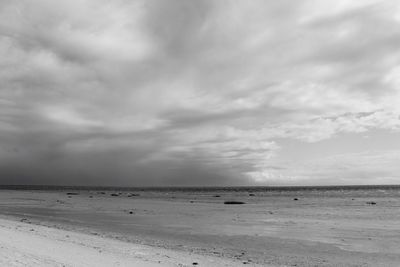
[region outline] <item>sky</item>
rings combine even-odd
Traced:
[[[400,5],[399,1],[301,0],[224,1],[84,0],[55,1],[51,0],[0,0],[0,184],[108,185],[117,186],[335,185],[358,184],[400,184]]]

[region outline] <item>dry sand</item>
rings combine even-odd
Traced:
[[[205,266],[237,266],[237,262],[227,259],[198,255],[194,255],[179,251],[175,251],[142,245],[139,245],[108,238],[76,232],[67,231],[49,227],[13,221],[12,220],[0,219],[0,266],[77,266],[141,266],[145,267],[162,266],[194,266],[194,264]]]
[[[257,266],[400,266],[400,192],[396,190],[329,192],[283,192],[278,193],[246,192],[123,192],[116,192],[74,191],[77,195],[68,195],[64,192],[26,191],[5,191],[0,191],[0,212],[8,220],[0,220],[0,243],[1,249],[0,258],[7,263],[13,263],[14,258],[22,262],[19,266],[36,266],[32,262],[42,267],[48,261],[52,266],[56,263],[75,266],[112,266],[143,266],[154,264],[161,266],[192,266],[195,261],[200,266]],[[244,201],[244,205],[223,205],[226,200]],[[56,252],[44,252],[44,247],[57,247]],[[366,202],[376,202],[373,206]]]

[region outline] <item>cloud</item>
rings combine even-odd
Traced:
[[[288,138],[314,144],[347,133],[361,133],[378,130],[398,131],[400,111],[397,104],[400,100],[398,72],[400,31],[399,26],[399,5],[394,1],[365,1],[361,3],[310,1],[280,1],[222,2],[208,1],[112,1],[73,0],[61,4],[46,0],[32,1],[1,1],[0,6],[0,143],[1,173],[8,177],[4,182],[39,183],[125,184],[129,185],[152,184],[252,184],[264,176]]]
[[[258,184],[263,184],[267,181],[278,186],[284,184],[289,185],[297,184],[308,185],[320,184],[325,185],[357,185],[380,184],[398,184],[398,178],[399,168],[397,163],[400,157],[400,150],[375,150],[366,152],[341,154],[324,157],[310,161],[281,162],[285,167],[266,168],[261,172],[252,172],[248,173]]]

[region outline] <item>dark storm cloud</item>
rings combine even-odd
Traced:
[[[102,184],[117,185],[203,185],[250,184],[285,178],[276,172],[287,169],[270,163],[279,153],[284,138],[312,142],[328,139],[341,133],[368,131],[372,129],[399,130],[399,110],[396,106],[400,96],[398,89],[400,72],[398,47],[400,10],[395,1],[358,3],[315,1],[254,1],[246,2],[224,1],[103,1],[79,0],[56,2],[48,0],[30,1],[0,1],[0,183]]]
[[[244,185],[250,182],[240,178],[234,172],[230,173],[225,170],[215,168],[214,166],[203,166],[197,162],[193,162],[189,160],[163,160],[152,162],[151,164],[139,163],[141,158],[148,152],[137,150],[123,151],[108,151],[105,153],[93,153],[65,154],[52,151],[34,151],[35,160],[20,158],[18,162],[13,161],[2,164],[0,173],[3,183],[10,184],[52,184],[63,185],[67,184],[82,185],[112,185],[116,186],[133,185],[155,186],[168,185],[177,185],[181,186],[196,185],[200,186],[223,185]],[[18,153],[17,149],[11,153]]]

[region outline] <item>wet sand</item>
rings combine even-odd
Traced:
[[[175,261],[171,264],[186,266],[197,260],[198,265],[209,266],[206,261],[218,259],[221,266],[227,261],[235,265],[306,266],[400,266],[400,190],[296,191],[285,192],[211,191],[204,192],[132,191],[127,192],[78,190],[72,191],[22,191],[0,190],[0,213],[5,218],[14,220],[25,225],[36,225],[86,234],[107,240],[116,240],[125,244],[140,245],[181,254],[186,261]],[[238,201],[246,203],[241,205],[225,205],[224,201]],[[197,257],[203,257],[202,263]]]

